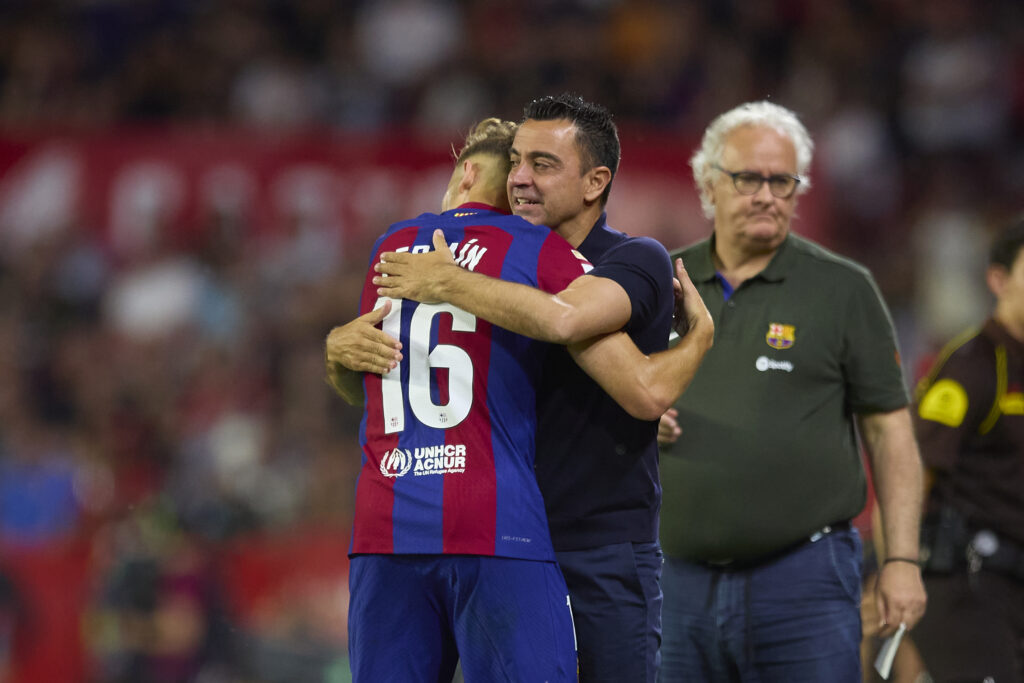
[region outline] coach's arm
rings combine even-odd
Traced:
[[[378,274],[373,280],[381,296],[410,299],[421,302],[447,302],[500,327],[537,340],[565,345],[579,342],[621,329],[629,320],[632,309],[628,294],[619,284],[607,278],[585,275],[578,277],[564,290],[556,294],[550,294],[536,288],[472,272],[456,265],[441,230],[433,233],[434,251],[418,254],[388,252],[374,267]]]

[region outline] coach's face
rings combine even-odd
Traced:
[[[567,119],[538,121],[529,118],[519,126],[514,139],[511,152],[512,165],[508,178],[507,189],[513,213],[536,225],[546,225],[557,231],[600,197],[605,185],[595,181],[593,169],[584,170],[579,147],[576,141],[576,125]]]
[[[775,250],[787,236],[796,206],[796,192],[787,198],[776,197],[770,190],[769,183],[765,182],[752,194],[741,194],[728,173],[751,172],[767,177],[778,175],[797,175],[797,161],[795,147],[790,139],[771,128],[759,126],[743,126],[728,134],[718,165],[722,168],[714,173],[708,191],[715,208],[714,226],[717,239],[749,252],[762,252]]]

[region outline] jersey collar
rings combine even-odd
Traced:
[[[1024,344],[1013,337],[1005,327],[997,320],[993,317],[989,317],[986,321],[983,326],[990,335],[999,342],[1007,347],[1014,349],[1020,354],[1024,355]]]
[[[457,207],[444,213],[450,213],[454,210],[464,214],[468,212],[479,213],[485,212],[492,213],[498,213],[506,215],[510,215],[512,211],[500,209],[485,203],[479,202],[466,202]]]

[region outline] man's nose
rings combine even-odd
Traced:
[[[754,201],[762,203],[771,203],[776,199],[770,190],[769,182],[763,181],[758,189],[753,196]]]
[[[529,175],[525,168],[525,164],[519,164],[512,167],[509,174],[509,183],[513,185],[524,185],[529,183]]]

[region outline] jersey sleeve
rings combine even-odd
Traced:
[[[909,397],[904,380],[894,324],[878,288],[870,274],[865,271],[855,271],[846,289],[848,294],[844,311],[846,324],[842,355],[843,371],[847,383],[850,408],[857,413],[889,412],[909,405]]]
[[[915,432],[923,460],[928,467],[944,471],[952,470],[959,453],[964,451],[963,444],[978,432],[992,406],[996,392],[994,358],[982,353],[976,338],[942,355],[936,365],[920,383],[914,413]]]
[[[376,240],[369,256],[360,296],[359,307],[359,316],[367,313],[375,308],[378,299],[377,288],[372,281],[376,274],[373,267],[380,258],[380,253],[396,250],[411,243],[410,233],[414,234],[418,228],[416,221],[407,221],[393,225]]]
[[[556,293],[562,291],[576,278],[591,271],[593,267],[585,257],[560,236],[553,232],[545,240],[538,255],[537,270],[537,284],[538,288],[549,293]]]
[[[672,295],[672,266],[666,249],[653,238],[637,237],[625,241],[609,250],[590,274],[611,279],[623,287],[630,299],[631,309],[630,327],[643,326],[656,318],[662,307],[666,306],[666,293],[670,299]]]

